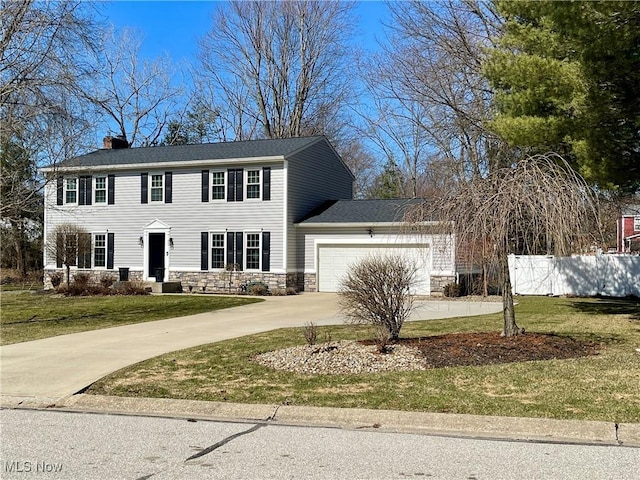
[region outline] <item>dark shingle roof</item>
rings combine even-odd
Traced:
[[[120,149],[100,149],[88,154],[66,160],[60,163],[58,167],[93,167],[153,163],[250,158],[263,157],[286,156],[325,137],[315,136],[281,139],[271,139],[187,145],[144,147]]]
[[[396,223],[406,220],[405,215],[413,209],[423,203],[423,199],[376,199],[372,200],[341,200],[326,202],[297,223],[307,225],[333,223]]]

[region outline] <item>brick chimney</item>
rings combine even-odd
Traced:
[[[114,137],[110,136],[103,137],[103,149],[118,149],[129,148],[129,144],[126,139],[121,136]]]

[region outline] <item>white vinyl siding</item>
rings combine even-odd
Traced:
[[[282,163],[274,163],[266,165],[271,167],[271,202],[223,202],[219,201],[203,203],[201,199],[202,168],[182,169],[172,169],[173,188],[172,203],[140,204],[140,174],[148,171],[150,191],[152,175],[164,175],[165,170],[131,170],[118,172],[115,184],[115,204],[106,208],[94,205],[82,206],[82,213],[78,215],[78,209],[67,209],[56,207],[56,184],[50,181],[46,187],[47,194],[46,235],[51,235],[56,225],[64,223],[79,223],[86,231],[115,233],[114,268],[129,267],[132,272],[143,270],[145,246],[139,244],[140,236],[144,238],[146,226],[157,220],[170,228],[170,237],[174,242],[174,247],[169,249],[167,259],[169,271],[174,270],[199,272],[201,267],[200,256],[201,247],[200,236],[203,231],[214,233],[231,232],[271,232],[270,271],[276,273],[284,273],[282,247],[284,239],[283,172]],[[242,166],[246,170],[262,169],[264,164],[249,164]],[[226,172],[233,164],[225,165],[214,170]],[[55,258],[47,258],[47,265],[55,265]],[[211,244],[207,249],[211,256]]]

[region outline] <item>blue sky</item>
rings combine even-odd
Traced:
[[[210,14],[220,2],[191,0],[187,1],[156,1],[139,0],[137,1],[119,1],[105,2],[102,9],[107,21],[117,28],[134,27],[143,33],[144,41],[141,52],[144,57],[153,58],[166,53],[176,62],[194,59],[197,49],[197,40],[210,29]],[[387,15],[387,6],[379,1],[365,1],[359,3],[356,12],[360,21],[359,27],[363,45],[368,49],[374,49],[376,36],[380,37],[382,26],[381,22]]]

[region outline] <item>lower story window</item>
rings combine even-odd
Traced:
[[[224,238],[224,234],[212,234],[211,237],[211,268],[216,269],[223,269],[225,266],[225,255]]]
[[[260,234],[256,233],[251,233],[246,235],[246,270],[260,270]]]
[[[96,234],[94,237],[94,267],[106,267],[106,234]]]

